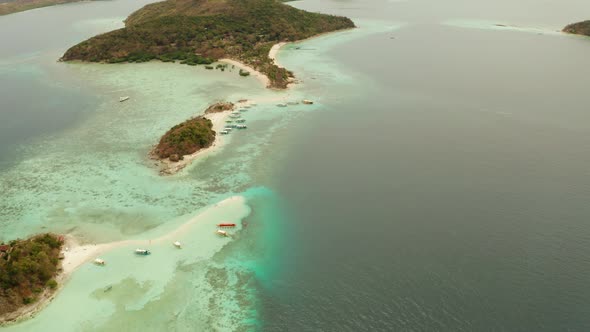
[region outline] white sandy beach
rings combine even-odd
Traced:
[[[63,252],[64,256],[62,263],[62,273],[59,278],[65,281],[77,268],[86,263],[90,263],[101,255],[107,252],[120,247],[130,245],[145,246],[167,242],[173,243],[177,237],[189,231],[191,227],[197,223],[205,223],[210,224],[212,232],[212,236],[216,236],[214,233],[215,227],[219,220],[207,218],[217,210],[226,208],[231,205],[240,204],[244,204],[246,199],[242,196],[234,196],[224,200],[205,210],[170,232],[154,239],[138,240],[127,240],[98,244],[79,244],[75,238],[71,236],[66,236],[66,241]]]
[[[235,60],[229,59],[220,59],[219,62],[227,63],[228,64],[233,65],[238,68],[246,71],[250,72],[250,75],[253,76],[259,80],[266,87],[270,86],[270,81],[268,77],[262,73],[254,69],[254,68],[243,63]]]
[[[278,62],[276,58],[281,47],[282,47],[288,43],[284,42],[280,42],[282,43],[278,43],[272,46],[272,48],[270,49],[268,57],[272,60],[273,60],[276,65],[280,67],[283,67]]]

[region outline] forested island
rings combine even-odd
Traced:
[[[585,21],[567,25],[563,30],[563,32],[581,35],[590,36],[590,20]]]
[[[56,278],[60,269],[60,256],[63,238],[53,234],[41,234],[25,240],[16,240],[0,244],[0,323],[12,320],[22,316],[22,311],[52,294],[58,285]]]
[[[183,156],[192,154],[204,148],[211,146],[215,139],[215,133],[211,120],[203,117],[195,117],[173,127],[161,138],[159,143],[154,149],[152,154],[160,159],[168,159],[173,162],[177,162],[183,159]]]
[[[269,51],[275,43],[301,40],[324,33],[354,27],[354,23],[349,19],[344,17],[307,12],[287,5],[277,0],[169,0],[148,5],[128,16],[124,28],[96,36],[70,48],[62,57],[63,61],[79,60],[83,61],[112,63],[129,62],[143,62],[153,60],[168,62],[178,61],[186,65],[210,64],[222,58],[228,58],[242,62],[267,75],[270,81],[270,86],[276,88],[285,88],[293,74],[287,70],[279,67],[268,56]]]

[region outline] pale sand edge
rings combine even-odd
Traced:
[[[138,245],[143,245],[158,244],[167,241],[173,240],[175,236],[179,235],[185,232],[201,219],[210,209],[216,209],[237,201],[244,203],[246,199],[242,196],[232,196],[208,208],[170,232],[154,239],[142,240],[124,240],[106,243],[91,245],[93,244],[80,245],[72,235],[66,236],[66,241],[67,251],[64,249],[64,258],[62,262],[63,275],[68,276],[83,264],[100,255],[119,247],[133,244]]]
[[[327,35],[352,30],[357,28],[355,27],[349,28],[332,31],[322,33],[306,38],[290,42],[281,42],[273,45],[270,50],[268,56],[272,60],[273,60],[276,65],[283,68],[285,68],[278,63],[277,57],[278,53],[282,47],[288,44],[299,43],[326,36]]]
[[[281,43],[274,44],[271,48],[269,52],[268,56],[277,66],[282,67],[278,62],[276,58],[281,47],[289,43],[285,42],[279,42]]]
[[[155,239],[147,240],[125,240],[92,245],[90,244],[81,245],[72,235],[66,235],[62,253],[65,256],[61,263],[62,271],[55,279],[58,283],[58,287],[54,290],[50,290],[46,289],[37,302],[31,305],[20,308],[16,311],[6,315],[0,319],[0,326],[4,326],[14,324],[32,318],[50,303],[64,286],[69,278],[78,268],[105,253],[122,246],[135,244],[139,246],[142,245],[159,244],[165,241],[171,241],[177,236],[189,230],[195,224],[200,221],[201,217],[209,210],[213,208],[219,208],[229,203],[234,203],[237,201],[245,202],[244,196],[233,196],[222,201],[203,211],[172,231]]]
[[[298,40],[291,42],[280,42],[273,45],[269,51],[268,56],[278,67],[285,68],[278,63],[277,58],[278,53],[282,47],[290,43],[299,43],[331,34],[351,30],[357,28],[355,27],[349,28],[321,33],[304,39]],[[237,60],[226,58],[217,60],[220,62],[224,62],[235,66],[239,68],[250,72],[250,74],[258,79],[262,83],[267,87],[270,87],[270,80],[268,76],[250,66],[247,65]],[[296,81],[295,80],[287,84],[287,89],[289,89]]]
[[[239,61],[231,59],[225,58],[217,60],[220,62],[223,62],[234,66],[247,71],[250,72],[251,76],[253,76],[259,80],[265,87],[269,87],[270,85],[270,79],[264,74],[258,71],[252,67],[245,64]]]

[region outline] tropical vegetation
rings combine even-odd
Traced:
[[[195,117],[173,127],[163,135],[159,143],[152,152],[159,158],[162,159],[168,158],[172,161],[182,160],[182,156],[191,154],[203,148],[207,148],[214,142],[216,133],[212,128],[213,126],[211,120],[203,117]]]
[[[568,25],[562,30],[565,32],[575,34],[590,36],[590,20],[580,22]]]
[[[294,8],[276,0],[168,0],[163,2],[150,4],[135,12],[127,18],[125,28],[96,36],[71,48],[63,55],[62,60],[67,61],[76,60],[113,63],[122,62],[139,62],[158,60],[169,62],[176,61],[190,65],[204,64],[208,65],[221,58],[231,58],[245,63],[264,73],[269,77],[272,87],[285,88],[293,74],[289,71],[276,65],[268,56],[269,51],[274,43],[300,40],[327,32],[354,27],[354,23],[348,18],[308,12]]]
[[[63,243],[61,238],[52,234],[43,234],[24,240],[15,240],[0,245],[0,316],[16,311],[20,307],[37,301],[43,292],[47,289],[51,290],[57,288],[57,283],[55,279],[60,267],[59,257]]]

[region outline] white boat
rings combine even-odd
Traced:
[[[229,234],[225,231],[221,230],[217,230],[216,233],[219,235],[227,237],[228,235]]]
[[[304,101],[303,99],[303,104],[309,105],[313,104],[313,101],[305,99]]]
[[[123,102],[129,99],[131,97],[127,96],[124,96],[119,98],[119,102]]]
[[[152,253],[149,250],[145,249],[139,249],[139,248],[135,250],[135,253],[139,255],[149,255]]]
[[[235,127],[238,129],[246,129],[247,127],[246,125],[242,124],[238,125]]]
[[[103,259],[97,258],[94,260],[94,264],[104,266],[106,262]]]
[[[178,241],[174,242],[173,244],[175,247],[180,249],[181,247],[181,243]]]
[[[238,118],[242,116],[239,114],[231,114],[230,117],[234,118]]]

